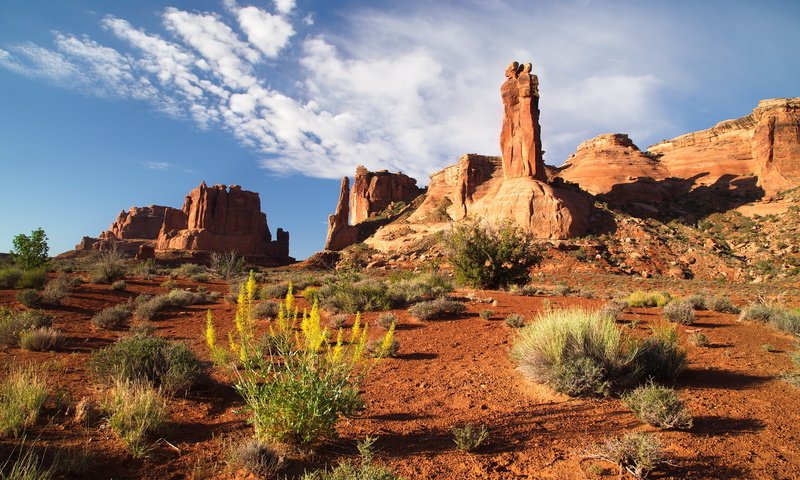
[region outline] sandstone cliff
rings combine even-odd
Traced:
[[[371,172],[362,166],[358,166],[356,170],[350,202],[350,222],[352,226],[365,221],[372,215],[382,212],[394,202],[409,202],[425,191],[416,186],[417,180],[400,173],[391,173],[386,170]]]
[[[328,221],[328,231],[324,249],[326,250],[339,251],[358,241],[358,227],[349,225],[348,221],[349,215],[349,205],[350,199],[349,178],[344,176],[341,182],[339,200],[334,214],[329,216]]]

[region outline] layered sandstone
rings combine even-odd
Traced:
[[[127,211],[122,210],[108,229],[100,234],[98,238],[84,237],[76,247],[76,250],[107,250],[113,247],[126,252],[136,252],[144,245],[154,245],[168,211],[178,211],[171,207],[151,205],[146,207],[132,207]]]
[[[186,196],[182,210],[168,210],[158,236],[156,244],[156,251],[178,250],[189,251],[235,251],[241,254],[255,256],[288,257],[289,233],[278,228],[277,238],[274,242],[268,227],[266,215],[261,212],[259,193],[243,190],[237,185],[216,185],[209,187],[203,182]]]
[[[517,62],[512,62],[505,71],[506,80],[500,88],[504,110],[504,114],[500,138],[500,145],[503,161],[503,172],[506,178],[530,177],[543,182],[547,181],[544,165],[540,134],[538,77],[531,73],[532,65],[528,63],[521,65]]]
[[[340,193],[335,213],[328,217],[328,230],[324,250],[339,251],[358,241],[358,228],[354,226],[349,225],[348,221],[350,212],[349,207],[350,200],[349,177],[343,177],[340,187]]]
[[[423,190],[416,186],[417,180],[401,173],[391,173],[386,170],[370,172],[363,166],[358,166],[354,178],[352,193],[350,197],[350,223],[355,225],[366,220],[371,216],[382,212],[393,203],[398,202],[408,203],[421,194]]]

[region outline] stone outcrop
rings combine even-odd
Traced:
[[[698,176],[696,185],[713,185],[724,177],[757,176],[757,184],[768,194],[800,185],[800,98],[762,100],[750,115],[738,119],[723,121],[709,129],[686,134],[648,147],[650,153],[657,156],[671,177],[690,178]]]
[[[335,213],[328,217],[328,231],[324,249],[326,250],[337,251],[341,250],[358,241],[358,228],[354,226],[349,225],[348,221],[350,212],[349,205],[350,201],[349,178],[344,176],[341,182],[339,199]]]
[[[161,206],[135,207],[120,213],[109,229],[100,234],[99,238],[84,237],[75,250],[104,250],[114,248],[135,254],[137,258],[144,259],[157,257],[159,253],[178,253],[221,251],[233,251],[270,264],[285,264],[294,261],[289,255],[289,234],[281,229],[277,229],[277,237],[274,241],[267,225],[266,215],[261,212],[259,193],[243,190],[238,186],[215,185],[209,188],[204,182],[186,196],[182,210]]]
[[[241,254],[251,256],[266,256],[278,258],[288,258],[289,234],[281,229],[277,229],[277,239],[273,240],[267,224],[266,215],[261,212],[259,193],[243,190],[238,185],[217,185],[209,187],[204,182],[187,195],[181,210],[171,210],[167,212],[155,245],[157,251],[177,250],[188,251],[235,251]]]
[[[370,216],[382,212],[394,202],[404,202],[408,203],[421,194],[423,190],[416,186],[417,180],[400,173],[391,173],[386,170],[371,172],[363,166],[358,166],[355,173],[352,192],[350,196],[350,222],[352,226],[367,220]]]
[[[501,87],[501,96],[504,107],[504,115],[500,137],[500,145],[503,161],[503,172],[506,178],[530,177],[540,181],[546,181],[540,133],[538,77],[531,73],[532,65],[528,63],[521,65],[517,62],[512,62],[505,71],[506,80]]]

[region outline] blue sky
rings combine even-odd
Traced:
[[[180,207],[184,195],[201,182],[235,184],[259,192],[273,234],[278,226],[291,232],[291,254],[301,259],[323,247],[327,215],[334,210],[341,175],[352,175],[357,165],[403,171],[427,184],[427,176],[469,152],[497,155],[501,108],[498,89],[509,61],[531,61],[540,79],[543,142],[546,162],[559,166],[582,141],[605,132],[627,132],[640,147],[749,113],[759,99],[797,96],[800,73],[800,2],[700,1],[403,1],[175,1],[104,2],[99,0],[0,2],[0,161],[3,183],[0,193],[0,252],[10,250],[13,235],[44,227],[54,254],[68,250],[86,234],[95,236],[108,227],[120,210],[136,205],[160,204]]]

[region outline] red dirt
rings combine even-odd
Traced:
[[[356,456],[355,442],[368,435],[377,436],[378,459],[409,479],[438,479],[611,478],[617,475],[613,466],[582,458],[579,453],[605,437],[633,430],[658,431],[641,423],[616,397],[596,399],[569,399],[527,381],[517,372],[507,353],[515,333],[502,321],[508,313],[522,313],[530,320],[548,300],[553,308],[576,305],[599,307],[606,301],[570,297],[522,297],[500,292],[468,292],[481,299],[495,298],[497,306],[470,300],[467,314],[452,319],[422,322],[410,318],[405,311],[398,311],[399,357],[377,361],[362,387],[366,406],[361,416],[339,422],[340,438],[322,445],[314,455],[291,459],[288,475]],[[696,324],[680,328],[691,366],[674,385],[694,416],[694,427],[688,431],[660,431],[670,455],[670,464],[656,469],[650,478],[800,478],[800,403],[797,390],[777,377],[790,369],[795,338],[765,326],[738,322],[734,315],[700,311]],[[171,400],[171,423],[162,437],[180,451],[159,440],[147,461],[131,460],[120,441],[100,425],[74,425],[70,410],[86,394],[99,399],[100,391],[86,368],[90,353],[127,333],[93,330],[89,319],[96,311],[143,293],[163,293],[162,278],[150,280],[128,279],[128,292],[118,293],[106,286],[83,284],[58,307],[47,311],[55,317],[54,326],[69,336],[66,346],[59,352],[29,352],[16,348],[0,351],[0,367],[16,362],[45,364],[54,392],[61,393],[59,402],[51,401],[37,425],[27,432],[26,445],[68,458],[68,451],[91,455],[83,474],[70,473],[66,478],[146,478],[150,479],[231,478],[239,475],[225,470],[225,442],[252,434],[244,413],[237,412],[244,404],[219,370],[184,397]],[[154,320],[157,335],[186,342],[203,360],[209,357],[201,336],[207,307],[212,310],[223,334],[230,327],[236,306],[220,303],[163,312]],[[475,454],[461,453],[452,443],[451,427],[468,422],[484,424],[491,430],[490,443]],[[645,332],[649,323],[660,320],[660,309],[635,309],[620,322],[640,321],[635,328]],[[703,331],[712,343],[705,349],[685,344],[686,332]],[[0,290],[0,305],[19,310],[13,290]],[[0,439],[0,464],[19,442],[10,437]],[[374,336],[378,337],[377,312],[365,315]],[[484,321],[477,314],[483,309],[494,309],[492,320]],[[227,293],[227,284],[211,282],[208,289]],[[196,287],[191,281],[179,280],[178,287]],[[761,346],[772,344],[778,351],[769,354]]]

